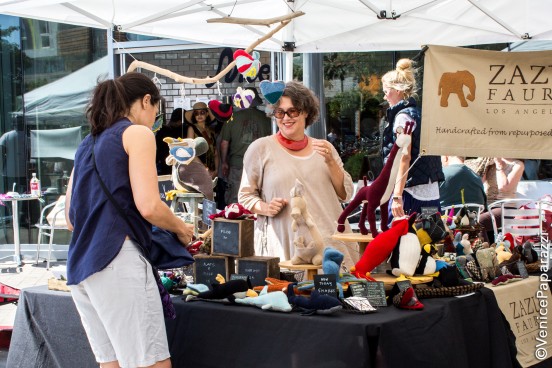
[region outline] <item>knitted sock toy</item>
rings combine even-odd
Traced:
[[[404,132],[398,135],[396,140],[392,147],[386,163],[377,178],[368,186],[366,177],[364,177],[365,186],[360,189],[352,200],[344,210],[338,219],[337,231],[342,233],[345,229],[345,222],[347,218],[353,210],[362,205],[362,210],[359,222],[359,227],[361,234],[366,235],[369,233],[365,223],[367,218],[370,227],[370,231],[373,237],[379,234],[376,225],[376,209],[380,207],[381,219],[380,226],[383,231],[387,230],[388,212],[387,206],[393,190],[396,181],[399,168],[399,164],[403,155],[408,153],[407,149],[411,142],[411,138],[413,122],[407,122]],[[398,155],[399,149],[402,149],[400,155]]]
[[[394,306],[401,309],[414,310],[422,310],[425,306],[416,298],[413,287],[408,287],[408,288],[400,292],[393,297],[393,302]]]
[[[212,290],[202,292],[197,295],[198,298],[207,299],[223,299],[227,298],[231,302],[237,298],[232,294],[240,292],[245,292],[250,288],[250,284],[245,280],[231,280],[221,284],[219,283],[212,283]]]
[[[351,273],[358,278],[362,278],[374,281],[369,274],[373,269],[384,261],[392,252],[398,242],[400,237],[408,232],[409,222],[408,218],[393,220],[391,228],[377,235],[367,246],[359,261],[351,269]]]
[[[277,291],[268,293],[266,286],[261,292],[258,297],[253,298],[235,299],[236,304],[250,305],[258,307],[264,310],[270,310],[282,312],[291,312],[292,306],[289,304],[287,295],[281,291]]]
[[[302,314],[306,315],[315,314],[331,314],[343,308],[341,302],[336,298],[329,295],[322,295],[316,290],[312,291],[310,298],[300,296],[296,296],[293,289],[295,285],[289,284],[287,294],[289,303],[298,307],[304,310]]]
[[[414,229],[413,226],[416,217],[416,213],[413,213],[408,220],[409,221],[408,232],[400,237],[398,244],[394,247],[390,261],[392,269],[391,272],[394,276],[399,276],[402,274],[406,276],[413,276],[419,261],[421,252],[421,246],[418,237],[413,233]]]

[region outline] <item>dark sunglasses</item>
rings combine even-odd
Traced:
[[[283,110],[278,108],[273,111],[273,116],[277,118],[278,119],[283,119],[286,114],[291,118],[295,118],[299,116],[301,112],[301,110],[295,108],[291,108],[286,111]]]
[[[207,113],[207,111],[205,110],[195,110],[193,114],[196,115],[206,115]]]

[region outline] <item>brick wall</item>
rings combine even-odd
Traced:
[[[187,77],[196,78],[214,77],[219,69],[219,60],[223,52],[231,57],[223,60],[219,70],[224,69],[232,60],[232,54],[237,49],[219,48],[144,53],[132,54],[136,59],[171,71]],[[249,83],[244,80],[240,83],[239,74],[235,68],[224,77],[220,78],[220,91],[223,96],[230,96],[235,93],[237,87],[258,87],[261,79],[270,79],[270,52],[260,52],[260,56],[262,75],[257,76],[253,83]],[[173,112],[174,104],[174,99],[180,97],[182,84],[162,75],[156,75],[161,82],[161,94],[166,99],[167,113]],[[197,84],[184,84],[185,97],[190,98],[192,104],[200,97],[210,99],[221,99],[216,85],[209,87]],[[145,74],[153,78],[155,73],[146,70],[140,70]]]

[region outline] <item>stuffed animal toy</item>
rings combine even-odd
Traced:
[[[461,256],[465,255],[463,246],[461,243],[462,238],[462,234],[460,231],[456,232],[456,233],[452,242],[457,256]]]
[[[251,80],[255,79],[258,73],[261,64],[259,59],[260,55],[258,51],[254,51],[250,54],[243,49],[239,49],[234,52],[233,57],[236,63],[236,67],[239,73],[245,77],[250,78]]]
[[[481,273],[482,281],[489,282],[494,279],[497,275],[498,265],[498,261],[494,249],[490,248],[482,248],[482,247],[476,251],[475,255],[480,267]]]
[[[393,298],[393,305],[399,309],[414,310],[423,310],[424,306],[417,298],[414,291],[413,287],[408,287],[397,294]]]
[[[213,198],[213,185],[212,179],[197,156],[204,154],[208,149],[208,144],[202,136],[194,139],[188,138],[185,139],[166,137],[162,140],[169,145],[169,155],[165,160],[166,164],[172,167],[171,178],[176,191],[191,192],[199,192],[203,194],[208,198]],[[173,190],[167,193],[167,198],[170,199],[176,194]]]
[[[210,219],[220,218],[220,217],[228,219],[254,219],[256,218],[255,214],[248,210],[239,203],[232,203],[223,208],[225,209],[218,212],[219,213],[209,215]]]
[[[282,280],[274,278],[267,277],[265,280],[266,285],[262,286],[256,286],[252,289],[255,291],[260,292],[266,287],[268,293],[278,291],[286,291],[289,284],[293,284],[292,283],[291,281]]]
[[[537,252],[533,249],[533,244],[532,242],[528,240],[521,246],[517,246],[518,252],[521,256],[521,259],[528,263],[528,264],[533,263],[538,261],[538,256]]]
[[[408,232],[399,238],[399,242],[394,248],[390,259],[391,267],[391,274],[398,277],[400,276],[411,277],[415,275],[431,275],[435,273],[438,267],[442,267],[443,260],[438,263],[432,256],[436,252],[432,242],[421,246],[417,233],[417,227],[414,225],[416,221],[416,213],[413,213],[409,219]],[[437,216],[440,220],[440,215]]]
[[[401,219],[395,219],[392,223],[391,228],[377,235],[367,246],[359,261],[351,269],[351,273],[358,278],[363,278],[372,281],[376,281],[370,277],[370,272],[376,267],[388,258],[397,244],[400,237],[404,235],[408,232],[409,224],[409,218],[403,218]],[[419,242],[418,244],[418,255],[419,253]]]
[[[515,246],[516,246],[515,243],[513,236],[511,233],[505,233],[502,238],[502,240],[504,243],[506,249],[513,253]]]
[[[505,244],[503,243],[499,243],[501,244],[497,245],[496,250],[495,250],[498,262],[500,264],[506,261],[510,260],[511,256],[512,258],[512,253],[511,253],[505,248]]]
[[[371,233],[374,238],[378,235],[375,212],[377,207],[380,207],[381,219],[381,229],[384,231],[388,230],[388,202],[391,196],[396,180],[402,155],[409,153],[406,147],[410,146],[413,123],[408,121],[404,131],[397,138],[392,148],[387,161],[378,177],[369,186],[365,176],[364,181],[365,186],[359,190],[353,199],[343,211],[338,220],[337,231],[342,233],[345,229],[345,222],[350,213],[362,204],[363,206],[359,221],[359,227],[361,234],[365,235],[369,234],[365,223],[368,218]],[[401,155],[397,155],[399,148],[402,148]]]
[[[222,276],[218,275],[218,281],[211,284],[212,290],[205,291],[198,294],[197,297],[202,299],[211,300],[219,300],[226,299],[232,302],[236,300],[236,296],[234,294],[242,292],[245,293],[252,287],[249,282],[241,279],[237,280],[232,280],[225,282],[223,278],[221,279]]]
[[[261,93],[270,104],[275,104],[281,97],[285,88],[285,82],[281,81],[276,81],[262,80],[259,85]]]
[[[473,253],[473,251],[471,247],[471,243],[469,239],[469,233],[468,235],[467,233],[462,235],[462,240],[461,238],[460,245],[462,246],[463,250],[463,254],[466,255]]]
[[[241,299],[234,299],[237,304],[256,306],[264,310],[271,310],[281,312],[291,312],[292,306],[289,304],[287,295],[281,291],[277,291],[268,293],[268,288],[266,285],[261,292],[258,297],[251,298],[249,297]]]
[[[295,235],[294,239],[295,251],[291,261],[292,264],[306,264],[321,265],[323,256],[323,239],[313,219],[308,210],[306,201],[304,197],[304,185],[297,179],[295,185],[290,192],[290,204],[292,221],[291,228]]]
[[[289,284],[287,294],[289,303],[302,309],[303,311],[303,315],[319,314],[326,315],[332,314],[343,308],[341,302],[336,298],[329,295],[321,295],[317,290],[313,290],[309,298],[302,296],[296,296],[294,290],[294,284]]]

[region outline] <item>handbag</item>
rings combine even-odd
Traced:
[[[176,319],[176,313],[170,295],[163,285],[159,276],[158,269],[164,269],[182,267],[192,264],[195,260],[186,249],[182,245],[175,234],[152,225],[152,246],[150,251],[141,244],[136,243],[141,250],[143,255],[151,265],[161,298],[165,318],[172,319]],[[95,137],[93,137],[92,160],[94,169],[98,177],[98,180],[103,191],[116,209],[121,217],[125,220],[134,234],[138,234],[132,223],[125,214],[123,210],[115,200],[103,181],[100,176],[96,165],[94,150],[95,142]]]

